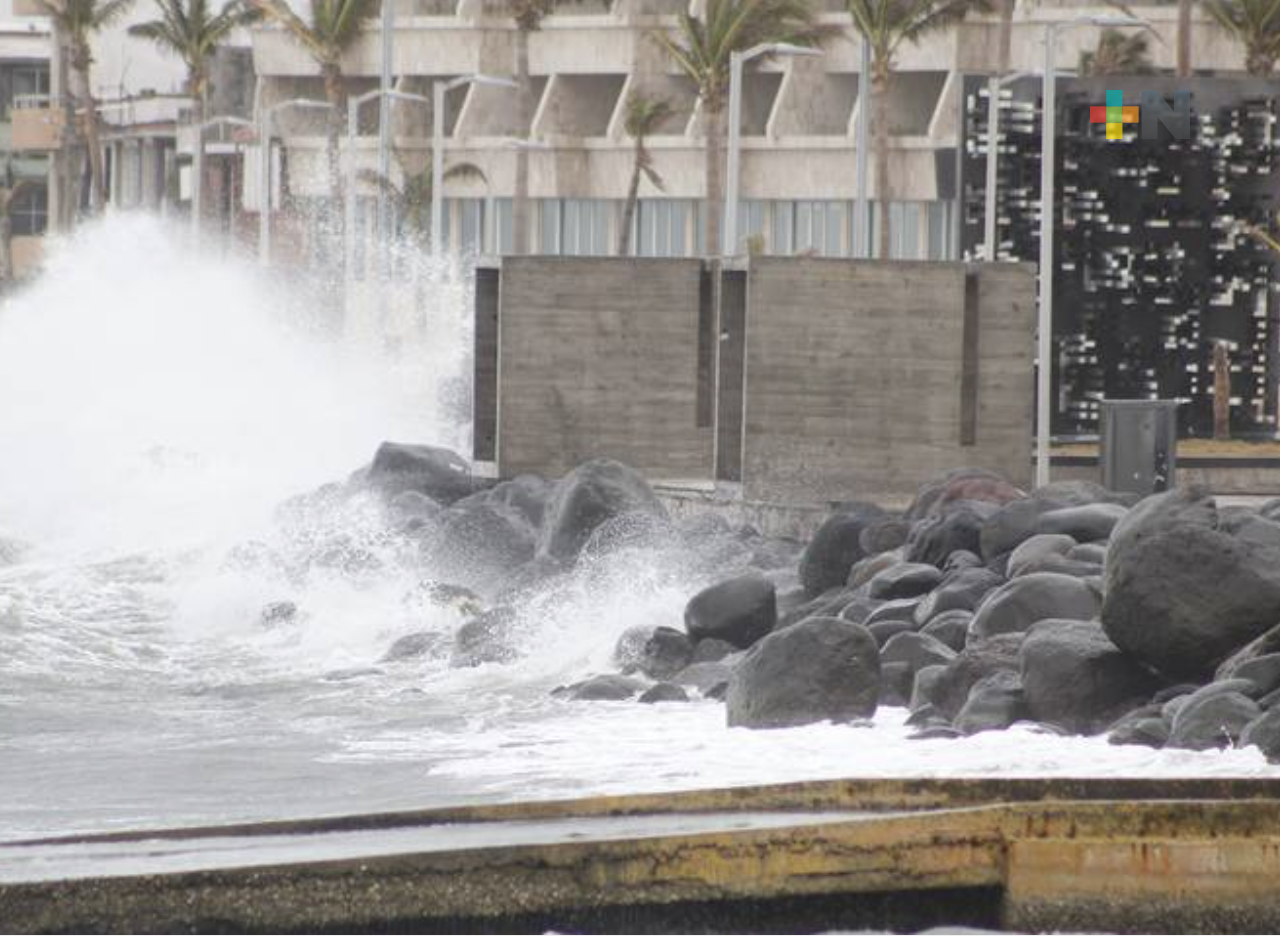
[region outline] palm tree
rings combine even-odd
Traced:
[[[347,96],[341,64],[342,58],[355,42],[363,26],[379,8],[379,0],[310,0],[308,21],[293,12],[285,0],[247,0],[253,9],[282,26],[312,57],[319,67],[324,83],[326,99],[329,104],[327,149],[331,196],[337,201],[340,184],[338,146],[342,123],[346,116]]]
[[[93,61],[91,42],[95,34],[118,21],[127,11],[134,0],[36,0],[37,4],[53,22],[55,32],[66,39],[70,68],[76,79],[76,88],[73,93],[83,117],[83,131],[87,143],[90,169],[92,210],[100,212],[105,203],[105,174],[99,134],[97,103],[92,93],[91,72]],[[72,119],[67,145],[72,153],[79,150],[79,121]]]
[[[1280,55],[1280,0],[1207,0],[1208,11],[1215,21],[1245,48],[1245,70],[1252,75],[1264,77],[1270,76]]]
[[[809,0],[707,0],[702,18],[680,13],[676,34],[654,33],[655,40],[696,85],[706,134],[705,157],[705,179],[706,253],[717,257],[721,251],[721,212],[723,200],[723,171],[722,146],[725,133],[724,116],[729,80],[731,54],[763,43],[784,42],[799,45],[817,45],[831,32],[816,22],[816,12]]]
[[[430,163],[419,173],[408,172],[403,155],[397,149],[394,153],[401,172],[401,184],[374,170],[364,170],[359,175],[361,179],[385,192],[399,222],[418,242],[426,241],[430,228],[430,212],[434,186],[433,170]],[[444,180],[475,179],[486,182],[487,178],[482,170],[474,164],[463,162],[448,167],[443,174]]]
[[[246,6],[243,0],[233,0],[216,13],[212,11],[207,0],[153,0],[160,18],[130,26],[130,35],[150,40],[163,50],[179,57],[187,68],[186,92],[193,100],[193,123],[198,126],[204,122],[207,103],[210,61],[218,46],[237,28],[257,18],[257,11]]]
[[[917,43],[931,33],[948,28],[961,20],[971,11],[983,11],[989,7],[988,0],[847,0],[855,29],[869,42],[871,54],[871,93],[873,109],[875,176],[881,218],[878,235],[878,252],[882,259],[888,259],[891,240],[889,213],[891,193],[889,149],[889,95],[893,74],[895,54],[904,43]]]
[[[637,205],[639,188],[642,177],[647,178],[656,189],[664,192],[665,186],[660,175],[653,166],[652,155],[646,145],[648,136],[654,133],[674,112],[670,102],[665,99],[646,97],[637,93],[631,93],[626,104],[625,130],[634,139],[633,166],[619,232],[617,254],[625,257],[629,252],[631,229]]]
[[[15,180],[12,165],[6,163],[3,184],[0,188],[0,284],[9,283],[14,277],[12,249],[12,209],[17,199],[36,184],[29,180]]]
[[[1114,29],[1106,29],[1101,33],[1095,50],[1080,52],[1078,72],[1083,76],[1106,76],[1148,74],[1154,70],[1148,55],[1148,40],[1142,32],[1128,35]]]

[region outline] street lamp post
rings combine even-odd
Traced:
[[[729,127],[727,184],[721,244],[722,251],[727,255],[736,255],[738,245],[737,220],[739,193],[741,116],[741,89],[744,67],[747,62],[762,55],[795,56],[821,56],[821,50],[783,42],[760,43],[744,51],[731,52],[730,63]]]
[[[857,117],[855,131],[855,165],[856,187],[854,237],[854,255],[870,259],[872,232],[870,203],[867,197],[867,189],[869,154],[869,95],[871,64],[871,44],[864,36],[861,42],[860,70],[858,80]]]
[[[193,168],[191,203],[191,228],[193,241],[197,246],[200,238],[202,219],[204,139],[205,131],[216,126],[252,127],[251,121],[233,116],[221,116],[212,118],[194,126],[195,138],[193,156]]]
[[[270,224],[271,196],[271,163],[270,156],[273,120],[276,112],[292,108],[321,110],[333,108],[329,103],[310,99],[295,98],[279,102],[264,108],[262,112],[259,144],[260,154],[259,179],[259,265],[266,269],[270,264],[271,237]]]
[[[431,212],[430,218],[432,251],[437,255],[443,254],[443,197],[445,114],[448,90],[470,84],[496,87],[519,88],[515,80],[481,74],[470,74],[444,81],[436,81],[433,86],[432,168]]]
[[[346,266],[348,279],[353,277],[355,249],[355,223],[357,199],[357,161],[356,146],[359,108],[376,97],[380,101],[379,114],[380,121],[389,120],[391,103],[398,101],[418,103],[425,105],[431,102],[424,96],[390,89],[377,88],[349,100],[347,117],[348,155],[346,192],[344,209]],[[385,183],[389,176],[389,139],[381,132],[385,125],[379,129],[379,170],[384,183],[379,188],[379,237],[384,253],[389,242],[388,233],[389,221],[384,207],[385,199]]]
[[[1052,379],[1052,315],[1055,179],[1056,109],[1056,40],[1060,30],[1085,25],[1104,27],[1139,26],[1145,25],[1144,21],[1133,17],[1102,15],[1083,17],[1063,22],[1045,24],[1042,87],[1041,152],[1041,184],[1038,337],[1037,360],[1036,462],[1035,481],[1037,486],[1048,485],[1050,478],[1050,435]]]

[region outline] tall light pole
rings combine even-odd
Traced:
[[[1045,25],[1042,85],[1040,242],[1037,375],[1036,454],[1035,486],[1048,485],[1050,478],[1050,460],[1052,372],[1052,316],[1055,180],[1056,108],[1056,42],[1059,31],[1083,25],[1103,27],[1143,26],[1145,21],[1127,16],[1101,15],[1082,17],[1062,22],[1050,22]]]
[[[348,100],[347,126],[348,146],[347,180],[344,213],[346,266],[348,280],[353,277],[355,250],[355,221],[357,201],[357,160],[356,147],[359,108],[376,97],[380,100],[379,116],[381,121],[389,121],[391,103],[399,101],[429,104],[429,99],[424,96],[406,92],[378,88]],[[379,170],[384,184],[379,186],[379,227],[380,241],[385,252],[388,241],[386,237],[387,219],[383,212],[385,199],[385,180],[389,179],[389,163],[383,167],[388,148],[383,147],[383,136],[380,131]]]
[[[263,108],[259,138],[260,159],[259,174],[259,238],[258,253],[260,266],[267,269],[270,264],[271,236],[270,225],[271,197],[271,145],[273,121],[276,112],[294,108],[299,109],[327,110],[333,108],[329,103],[311,99],[296,98],[285,100]]]
[[[203,180],[204,138],[205,131],[216,126],[252,127],[252,121],[232,116],[221,116],[209,119],[193,127],[195,134],[193,157],[193,168],[191,203],[191,227],[193,243],[198,246],[202,221]]]
[[[864,35],[861,42],[861,68],[858,79],[857,116],[855,131],[855,163],[856,185],[854,237],[854,256],[870,259],[872,234],[871,207],[867,196],[869,153],[869,126],[870,114],[868,90],[870,86],[871,57],[871,44]]]
[[[383,179],[389,178],[390,160],[391,95],[393,80],[393,50],[395,11],[395,0],[382,0],[380,16],[381,59],[379,121],[379,173]],[[380,185],[378,193],[378,213],[379,235],[384,246],[388,241],[388,208],[385,187]]]
[[[819,56],[823,53],[818,49],[782,42],[760,43],[744,51],[731,52],[730,70],[728,167],[721,249],[729,256],[736,255],[738,246],[737,217],[739,190],[741,117],[741,90],[744,66],[749,61],[763,55],[790,56]]]
[[[517,89],[519,84],[511,79],[480,74],[470,74],[444,81],[438,79],[433,86],[432,177],[430,229],[432,252],[438,256],[443,254],[443,195],[444,167],[445,114],[448,90],[470,84]]]

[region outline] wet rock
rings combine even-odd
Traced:
[[[635,678],[614,674],[596,676],[573,685],[568,690],[567,697],[576,701],[620,701],[634,698],[644,690],[645,684]]]
[[[1067,554],[1066,558],[1074,562],[1087,563],[1101,568],[1105,563],[1107,548],[1105,543],[1083,543],[1072,548]]]
[[[1267,654],[1244,661],[1231,670],[1227,678],[1247,680],[1256,686],[1256,692],[1246,693],[1255,698],[1263,696],[1280,687],[1280,654]]]
[[[1042,534],[1065,534],[1080,542],[1089,542],[1108,539],[1116,525],[1126,515],[1128,508],[1118,504],[1104,503],[1096,503],[1053,510],[1043,514],[1038,518],[1037,529]]]
[[[1011,502],[1003,506],[984,521],[979,538],[979,553],[988,562],[999,556],[1008,555],[1029,538],[1036,534],[1039,517],[1054,507],[1036,498]]]
[[[709,663],[720,662],[732,654],[736,653],[738,649],[734,644],[715,638],[706,638],[696,642],[690,663]]]
[[[971,612],[962,610],[951,610],[938,615],[931,619],[921,628],[920,633],[931,637],[953,650],[960,652],[966,644],[969,627],[973,616]]]
[[[898,599],[880,603],[872,612],[868,614],[863,622],[868,627],[883,621],[903,621],[909,623],[914,623],[914,614],[917,607],[921,602],[920,596],[914,598]]]
[[[869,598],[861,597],[856,597],[840,608],[839,613],[831,616],[837,616],[854,623],[865,623],[872,613],[884,603]],[[821,614],[820,610],[805,616],[813,616]]]
[[[462,625],[455,633],[450,661],[451,666],[457,668],[478,666],[487,663],[507,663],[516,659],[517,653],[514,640],[517,617],[515,608],[500,606],[479,614]]]
[[[898,563],[884,570],[870,580],[868,588],[869,598],[880,600],[890,600],[916,597],[928,593],[940,584],[942,579],[942,572],[935,566],[917,563]]]
[[[404,491],[392,498],[388,506],[392,520],[400,524],[413,520],[430,521],[436,520],[444,509],[440,503],[417,490]]]
[[[1234,652],[1219,665],[1214,674],[1215,680],[1232,678],[1240,667],[1251,660],[1280,652],[1280,625],[1277,625]]]
[[[907,736],[907,740],[951,740],[963,737],[963,733],[947,724],[933,724],[922,728]]]
[[[403,636],[397,639],[379,661],[381,663],[398,662],[429,657],[440,657],[444,656],[449,644],[447,637],[439,632],[427,631],[418,631]]]
[[[1027,715],[1022,684],[1017,673],[1005,670],[1001,670],[984,677],[973,685],[963,706],[953,721],[953,727],[966,736],[992,730],[1004,730]]]
[[[656,680],[666,680],[685,668],[691,661],[695,647],[687,635],[673,628],[660,626],[653,629],[648,638],[644,643],[639,654],[638,667],[646,675]]]
[[[1018,673],[1020,669],[1019,652],[1023,634],[1005,634],[970,643],[946,666],[935,687],[931,701],[949,718],[954,718],[966,702],[973,685],[986,677],[1002,671]]]
[[[941,568],[953,552],[962,550],[974,552],[980,549],[980,535],[985,517],[975,509],[967,507],[947,513],[942,516],[932,517],[915,525],[906,546],[905,558],[912,563],[926,563]]]
[[[720,662],[714,663],[696,663],[688,666],[672,677],[670,681],[682,686],[691,687],[697,690],[701,695],[709,697],[716,687],[729,681],[733,666]]]
[[[1141,496],[1125,492],[1110,491],[1098,483],[1084,480],[1070,480],[1054,482],[1036,489],[1030,496],[1037,501],[1051,505],[1054,509],[1098,503],[1116,503],[1130,508]]]
[[[828,518],[818,529],[802,555],[799,568],[801,582],[808,596],[816,597],[832,587],[844,585],[854,564],[866,555],[860,541],[862,530],[871,523],[884,517],[884,511],[872,504],[855,503],[847,505],[838,513]]]
[[[580,465],[556,483],[544,513],[544,520],[537,546],[538,554],[551,556],[563,562],[574,562],[593,532],[608,520],[627,514],[646,514],[656,518],[666,518],[665,511],[645,479],[634,469],[610,459],[597,459]]]
[[[407,491],[420,493],[441,504],[449,505],[473,493],[476,485],[471,476],[470,466],[464,459],[450,450],[434,446],[384,442],[379,447],[370,465],[356,476],[390,500]]]
[[[1086,583],[1073,577],[1051,573],[1034,573],[1012,580],[988,596],[975,614],[970,626],[970,640],[983,639],[1002,634],[1025,632],[1040,620],[1053,619],[1091,620],[1097,616],[1101,601],[1096,591]]]
[[[897,707],[904,707],[908,705],[914,687],[914,673],[906,662],[891,662],[887,663],[882,660],[880,670],[880,690],[878,700],[878,706]]]
[[[1024,493],[1012,485],[1002,476],[987,469],[971,467],[962,467],[949,472],[939,481],[923,486],[906,512],[906,518],[913,520],[940,515],[954,509],[956,504],[979,503],[996,506],[1025,497]]]
[[[531,533],[490,507],[482,504],[447,510],[439,517],[440,533],[423,545],[423,560],[428,569],[441,578],[481,593],[490,593],[502,584],[510,572],[533,558],[534,541]]]
[[[748,647],[772,631],[777,623],[776,591],[773,583],[758,573],[750,573],[714,585],[699,592],[686,605],[684,615],[686,630],[694,641],[713,638],[729,642],[740,648]]]
[[[1101,617],[1109,637],[1123,650],[1171,679],[1205,678],[1229,655],[1280,622],[1280,549],[1245,543],[1219,529],[1216,503],[1203,490],[1192,487],[1149,497],[1133,508],[1116,527],[1108,553],[1106,571],[1106,598]]]
[[[663,702],[685,702],[689,701],[688,693],[681,687],[674,684],[660,682],[649,688],[639,697],[638,702],[646,704],[653,704]]]
[[[1131,709],[1158,687],[1155,679],[1111,643],[1099,623],[1052,619],[1033,625],[1020,649],[1021,677],[1029,713],[1033,718],[1058,725],[1073,732],[1087,734],[1099,731],[1114,720],[1120,712]]]
[[[1174,717],[1167,747],[1179,749],[1204,750],[1227,747],[1238,741],[1245,726],[1262,715],[1262,710],[1255,701],[1238,692],[1222,692],[1200,698],[1193,696],[1179,709]]]
[[[921,600],[914,613],[915,621],[922,624],[945,612],[956,610],[973,611],[989,593],[1004,583],[1004,578],[991,570],[979,567],[962,569],[947,576],[941,584]]]
[[[869,717],[875,712],[880,684],[879,654],[873,637],[866,628],[832,617],[809,619],[772,634],[757,643],[733,669],[727,696],[728,725],[761,728],[788,727],[826,720],[840,722]]]
[[[886,516],[870,523],[864,527],[860,535],[860,545],[865,554],[870,556],[898,549],[905,543],[910,530],[910,523],[902,518]]]
[[[615,645],[612,657],[613,664],[624,674],[628,675],[639,670],[645,646],[656,628],[652,626],[642,625],[628,628],[621,634]]]
[[[938,710],[928,703],[915,707],[904,721],[904,725],[916,727],[940,724],[950,726],[950,724]]]
[[[883,646],[880,654],[882,666],[891,663],[903,663],[907,665],[911,675],[928,666],[949,664],[956,656],[956,652],[932,637],[921,633],[908,632],[898,634],[889,639]]]
[[[901,553],[896,551],[866,556],[851,567],[847,582],[848,587],[859,589],[870,582],[881,573],[902,564]]]
[[[1144,713],[1120,719],[1108,732],[1108,743],[1114,745],[1130,745],[1143,746],[1160,750],[1168,741],[1171,723],[1157,715]]]
[[[1268,760],[1274,762],[1280,760],[1280,708],[1273,708],[1249,722],[1240,733],[1239,742],[1240,747],[1257,747]]]
[[[490,503],[503,506],[511,513],[519,515],[530,529],[538,530],[542,525],[547,504],[554,490],[554,485],[546,479],[534,474],[522,474],[508,480],[500,482],[487,492],[487,497]]]
[[[601,560],[627,549],[659,550],[675,543],[677,533],[666,518],[642,512],[629,512],[605,520],[592,531],[579,552],[579,561]]]
[[[1007,564],[1007,573],[1010,578],[1017,577],[1051,556],[1061,558],[1079,544],[1070,536],[1059,534],[1036,534],[1023,542],[1010,554]]]
[[[909,707],[914,712],[926,707],[938,713],[949,722],[950,718],[936,706],[935,700],[939,692],[946,669],[944,665],[936,665],[922,668],[915,673],[912,692],[909,701]]]
[[[894,637],[900,634],[914,632],[915,628],[911,622],[900,620],[880,621],[868,626],[868,629],[879,647],[883,647]]]

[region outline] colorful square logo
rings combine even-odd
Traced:
[[[1119,90],[1106,90],[1106,105],[1094,105],[1090,107],[1090,123],[1100,123],[1105,124],[1107,140],[1122,140],[1124,133],[1124,125],[1139,123],[1139,107],[1131,105],[1127,106],[1123,104],[1123,92]]]

